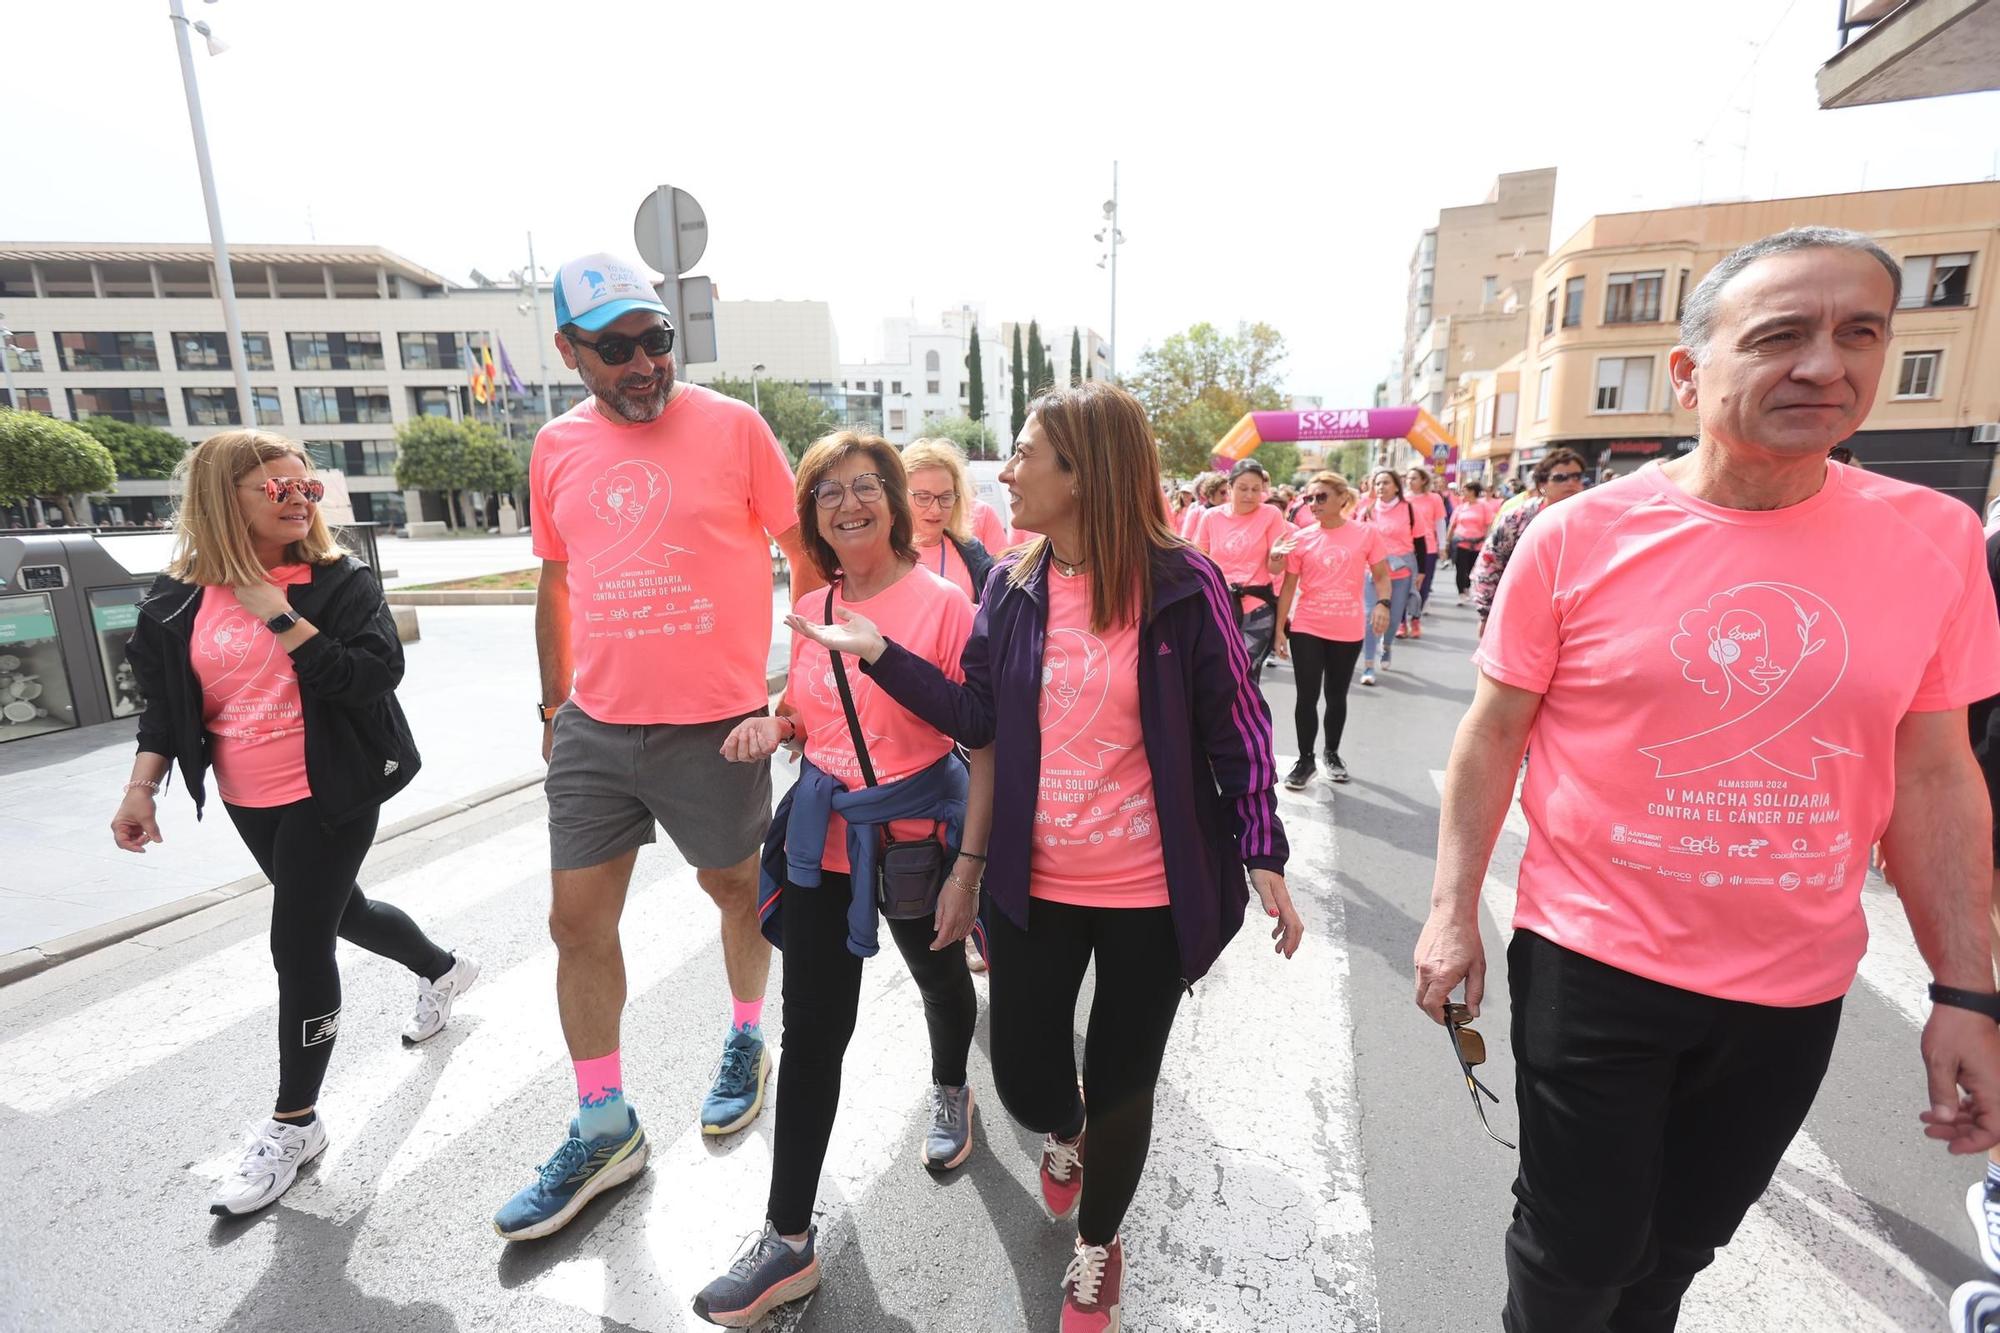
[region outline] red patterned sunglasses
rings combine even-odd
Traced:
[[[272,504],[281,504],[295,496],[307,502],[317,504],[322,500],[325,492],[324,483],[315,479],[299,477],[277,477],[244,484],[257,486]]]

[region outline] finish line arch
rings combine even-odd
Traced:
[[[1448,479],[1456,469],[1456,442],[1424,408],[1413,406],[1367,409],[1250,412],[1240,419],[1214,448],[1212,459],[1218,470],[1226,472],[1231,464],[1250,455],[1263,443],[1403,438]]]

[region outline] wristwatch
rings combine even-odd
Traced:
[[[300,621],[300,617],[292,610],[288,609],[265,621],[266,628],[275,634],[282,634],[297,625]]]
[[[544,723],[550,722],[563,704],[549,705],[537,701],[536,706],[538,720]]]
[[[2000,1022],[2000,996],[1993,993],[1951,987],[1932,982],[1929,986],[1929,996],[1933,1003],[1968,1009]]]

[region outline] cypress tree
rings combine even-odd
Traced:
[[[1023,363],[1023,352],[1020,327],[1016,325],[1013,332],[1011,366],[1012,390],[1011,432],[1010,439],[1017,439],[1025,422],[1026,411],[1025,378]]]
[[[968,415],[975,422],[983,421],[985,406],[982,357],[978,332],[976,326],[970,332],[966,361],[967,381]]]
[[[1050,377],[1046,349],[1039,335],[1038,322],[1031,319],[1029,330],[1028,355],[1028,391],[1031,396],[1039,393],[1050,386]]]
[[[1070,382],[1072,386],[1081,384],[1084,378],[1082,356],[1079,331],[1073,328],[1070,358]]]

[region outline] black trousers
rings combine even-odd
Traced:
[[[1083,1087],[1089,1110],[1078,1231],[1085,1244],[1107,1245],[1117,1234],[1139,1183],[1150,1145],[1155,1089],[1182,988],[1178,950],[1168,908],[1089,908],[1032,899],[1025,933],[996,911],[988,913],[991,1052],[998,1095],[1014,1119],[1032,1131],[1072,1137],[1085,1121],[1084,1103],[1079,1100],[1073,1037],[1077,999],[1087,966],[1096,963],[1096,985],[1086,1031]]]
[[[1289,638],[1296,683],[1295,720],[1299,756],[1303,759],[1312,757],[1318,731],[1319,700],[1323,690],[1325,699],[1326,752],[1329,758],[1338,754],[1347,714],[1347,695],[1363,642],[1332,640],[1294,631]]]
[[[1828,1064],[1839,1020],[1840,999],[1804,1008],[1780,1008],[1716,999],[1641,978],[1522,931],[1515,934],[1508,955],[1521,1153],[1514,1218],[1505,1240],[1509,1289],[1502,1321],[1506,1333],[1665,1333],[1675,1327],[1683,1294],[1766,1188],[1786,1148],[1804,1121]]]
[[[437,946],[397,907],[367,899],[354,880],[373,842],[379,808],[332,827],[321,822],[316,803],[310,799],[283,806],[264,808],[224,806],[251,853],[274,887],[270,946],[278,981],[280,1075],[276,1111],[301,1111],[315,1104],[329,1063],[338,1027],[342,992],[335,954],[337,938],[393,960],[427,980],[435,980],[453,965],[453,955]]]
[[[777,1102],[767,1216],[781,1235],[796,1235],[807,1231],[838,1106],[844,1057],[857,1021],[864,961],[846,948],[850,877],[827,871],[816,889],[787,885],[780,901],[783,937],[783,1087]],[[934,951],[935,917],[885,922],[922,996],[931,1052],[933,1082],[952,1087],[963,1086],[976,1016],[976,999],[962,944]]]
[[[1268,660],[1274,642],[1276,626],[1276,607],[1271,603],[1256,602],[1250,611],[1242,615],[1240,625],[1246,651],[1249,656],[1253,683],[1260,678],[1262,669]]]
[[[1470,543],[1459,542],[1454,544],[1453,551],[1458,596],[1462,598],[1469,594],[1471,587],[1473,574],[1481,547],[1479,543]]]

